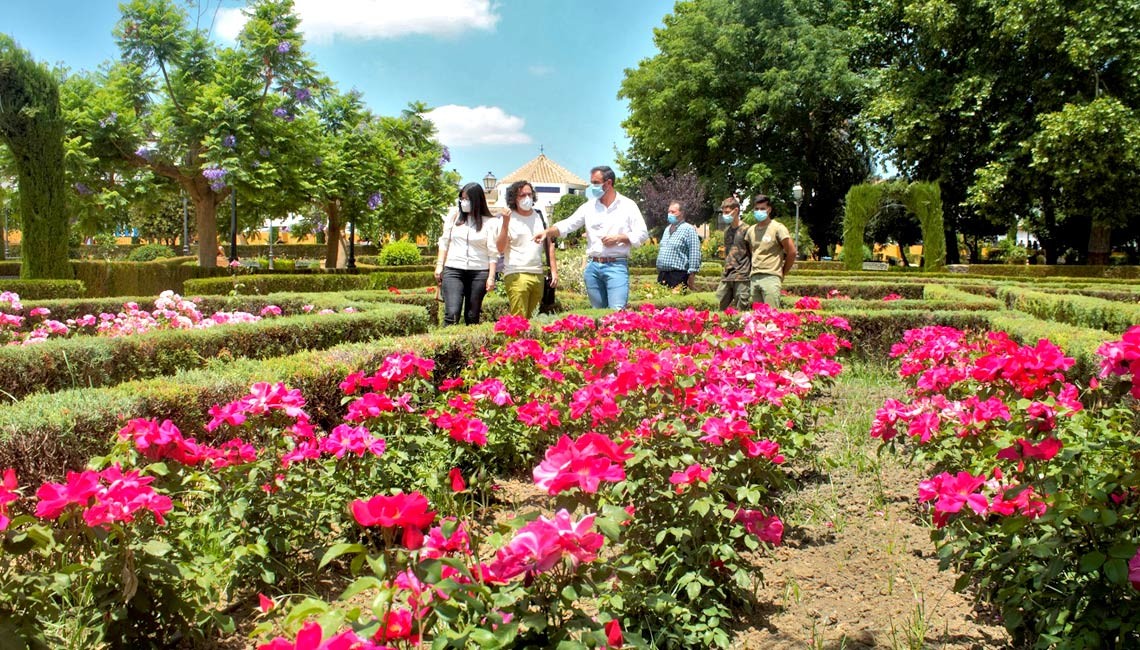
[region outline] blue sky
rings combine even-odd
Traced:
[[[583,178],[595,164],[613,164],[615,144],[621,150],[628,144],[621,126],[628,106],[616,97],[625,69],[654,54],[653,30],[672,9],[673,0],[294,0],[307,38],[306,48],[321,69],[343,89],[358,88],[374,112],[394,115],[415,99],[437,108],[432,116],[452,154],[451,166],[460,172],[464,182],[480,181],[489,170],[501,178],[538,154],[541,145],[548,156]],[[119,55],[111,33],[119,16],[118,3],[108,0],[2,0],[4,18],[0,28],[40,60],[88,71]],[[240,2],[223,0],[214,31],[220,42],[240,28]]]

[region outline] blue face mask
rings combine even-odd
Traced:
[[[587,198],[592,199],[599,199],[603,196],[604,192],[602,184],[590,184],[586,189],[586,194]]]
[[[722,214],[722,221],[727,224],[730,224],[734,222],[734,215],[730,213],[731,214]]]
[[[678,220],[677,216],[670,213],[670,214],[667,215],[667,220],[669,224],[676,224]]]
[[[754,215],[757,221],[760,222],[764,221],[768,216],[767,210],[755,210]]]

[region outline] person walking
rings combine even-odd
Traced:
[[[741,221],[741,206],[737,197],[728,197],[721,202],[721,220],[727,225],[724,235],[724,267],[721,279],[716,291],[720,309],[724,311],[730,307],[743,311],[750,308],[750,286],[751,256],[745,240],[747,228]]]
[[[439,251],[434,274],[444,298],[444,326],[457,324],[461,313],[465,324],[477,324],[480,320],[483,301],[486,293],[493,290],[495,281],[495,268],[498,252],[495,247],[494,238],[498,231],[481,185],[477,183],[469,183],[460,190],[458,204],[449,214],[439,244]]]
[[[587,294],[594,308],[623,309],[628,301],[629,291],[629,256],[631,249],[641,246],[649,237],[642,213],[634,201],[616,192],[614,185],[617,176],[609,166],[597,166],[590,171],[590,184],[586,190],[587,201],[569,217],[552,225],[535,236],[536,244],[553,237],[560,237],[584,227],[587,239],[587,262],[583,276]]]
[[[751,258],[750,281],[750,298],[752,303],[763,302],[775,309],[779,309],[782,280],[791,270],[795,263],[797,253],[795,244],[786,226],[774,220],[772,207],[767,195],[757,194],[753,203],[753,213],[756,223],[749,227],[746,233],[745,242]]]
[[[546,229],[545,219],[539,210],[534,208],[535,192],[533,187],[528,181],[520,180],[507,187],[505,197],[509,212],[502,217],[496,240],[496,246],[499,253],[503,255],[502,281],[508,298],[510,313],[528,318],[533,317],[542,299],[545,282],[543,257],[549,260],[551,287],[557,287],[557,264],[554,252],[554,242],[549,238],[540,243],[535,241],[537,235]]]
[[[656,262],[658,273],[658,283],[670,288],[674,288],[683,284],[691,291],[695,291],[695,281],[701,265],[700,239],[696,229],[693,225],[686,222],[684,213],[679,202],[674,201],[668,206],[667,220],[668,224],[662,234]]]

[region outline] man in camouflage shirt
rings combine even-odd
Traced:
[[[721,202],[722,221],[728,225],[724,235],[724,243],[725,257],[723,275],[716,292],[722,312],[731,306],[741,311],[749,309],[751,260],[751,252],[745,240],[747,226],[741,222],[739,201],[734,197],[730,197]]]

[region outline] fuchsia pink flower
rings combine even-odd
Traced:
[[[1140,325],[1135,325],[1127,330],[1118,341],[1114,341],[1102,344],[1096,352],[1102,357],[1100,368],[1100,377],[1115,375],[1126,377],[1131,383],[1131,395],[1135,398],[1140,399]]]
[[[68,472],[66,484],[46,483],[37,490],[38,503],[34,514],[43,519],[56,519],[71,506],[78,506],[82,511],[84,521],[91,527],[101,526],[109,528],[112,523],[133,521],[138,510],[149,510],[159,525],[166,523],[162,516],[173,508],[171,499],[154,491],[149,485],[155,477],[141,475],[139,469],[124,473],[117,464],[98,472],[88,470],[80,473]]]
[[[554,447],[548,449],[543,462],[533,470],[535,484],[552,495],[576,487],[587,493],[596,493],[601,482],[618,482],[625,479],[624,462],[634,455],[625,451],[634,444],[630,440],[619,444],[599,433],[587,433],[574,440],[565,435],[561,437]]]
[[[379,647],[368,641],[360,639],[352,630],[344,631],[325,639],[323,631],[318,622],[312,621],[305,624],[298,633],[294,641],[278,636],[268,643],[257,646],[259,650],[379,650]]]
[[[896,293],[890,293],[883,297],[882,301],[894,301],[902,299],[902,296]]]
[[[1129,572],[1129,580],[1134,589],[1140,590],[1140,548],[1130,560],[1128,564]]]
[[[442,526],[435,526],[430,529],[422,547],[421,556],[425,558],[434,559],[456,555],[468,555],[472,553],[469,536],[462,522],[458,522],[451,536],[446,535]],[[448,518],[442,521],[455,521],[455,518]]]
[[[403,529],[403,545],[410,549],[419,549],[423,542],[423,529],[431,525],[437,514],[432,511],[426,498],[418,492],[396,494],[391,496],[378,495],[366,500],[356,500],[351,503],[352,515],[361,526],[370,527],[374,526],[393,529],[399,528]]]
[[[488,400],[499,406],[504,406],[514,403],[502,380],[495,378],[489,378],[471,387],[469,394],[476,400]]]
[[[385,450],[385,441],[378,437],[374,436],[363,426],[352,427],[346,424],[341,424],[334,428],[327,437],[320,440],[320,452],[331,454],[337,458],[342,458],[347,454],[352,454],[358,457],[362,457],[366,454],[381,456]]]
[[[784,527],[782,522],[777,516],[768,514],[760,510],[738,509],[737,509],[732,520],[742,524],[747,532],[756,536],[762,541],[775,545],[781,544]]]
[[[572,565],[593,561],[604,541],[603,536],[592,531],[595,514],[586,515],[576,522],[571,519],[569,513],[564,509],[557,512],[554,518],[541,517],[520,529],[508,544],[497,552],[496,557],[488,569],[497,580],[505,581],[524,573],[535,574],[550,570],[565,557],[569,557]]]
[[[530,330],[530,323],[525,317],[507,314],[499,318],[494,327],[495,333],[501,333],[508,337],[512,338],[520,335]]]
[[[18,485],[15,471],[13,468],[9,468],[4,471],[2,479],[0,482],[0,531],[6,530],[11,520],[8,515],[8,505],[21,497],[17,491]]]
[[[559,410],[547,402],[534,400],[517,408],[517,416],[520,421],[529,426],[535,426],[545,431],[553,427],[562,427]]]
[[[692,464],[686,468],[683,472],[673,472],[669,480],[670,483],[676,485],[676,491],[679,495],[684,490],[683,485],[689,485],[695,482],[702,482],[707,483],[710,479],[713,471],[711,467],[703,467],[699,464]]]
[[[802,310],[817,310],[821,309],[821,302],[816,298],[809,296],[804,296],[797,300],[794,306],[795,309]]]

